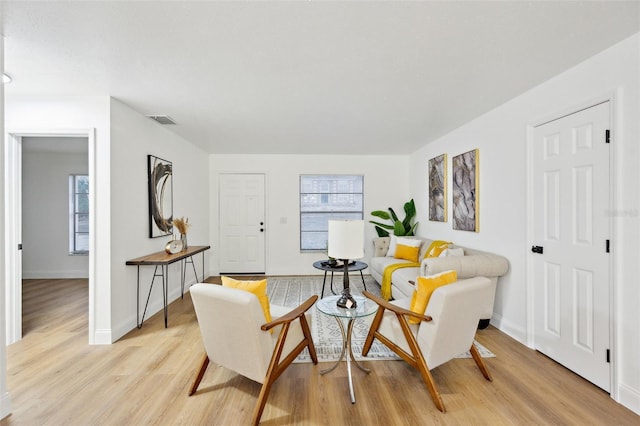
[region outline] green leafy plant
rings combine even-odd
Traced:
[[[387,224],[375,221],[370,221],[370,223],[374,224],[379,237],[389,236],[391,230],[393,235],[400,236],[414,236],[419,222],[412,223],[416,215],[416,210],[414,200],[412,199],[404,205],[405,218],[401,221],[391,207],[388,208],[388,211],[378,210],[371,212],[371,215],[381,219],[391,221],[391,224]]]

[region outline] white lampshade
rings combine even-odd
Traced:
[[[364,257],[364,220],[330,220],[328,223],[328,256],[337,259],[347,259],[352,260]]]

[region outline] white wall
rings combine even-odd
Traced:
[[[111,216],[112,220],[111,287],[113,334],[114,341],[136,326],[136,267],[124,265],[127,260],[162,250],[170,237],[149,238],[149,227],[147,154],[151,154],[172,162],[173,168],[173,217],[188,217],[191,224],[188,234],[189,245],[208,245],[210,231],[208,154],[170,131],[165,127],[138,113],[120,101],[111,99],[111,153],[112,169]],[[169,301],[180,297],[179,262],[169,266]],[[156,279],[146,318],[162,309],[161,281]],[[141,297],[141,316],[153,272],[153,267],[143,267],[140,271]],[[200,282],[202,279],[202,257],[199,253],[194,259]],[[187,284],[196,283],[192,270],[187,269]],[[205,254],[205,275],[208,275],[209,250]],[[172,320],[169,315],[169,327]]]
[[[9,133],[63,133],[69,130],[85,130],[95,135],[95,156],[98,160],[95,165],[93,186],[94,190],[93,194],[96,201],[94,241],[95,239],[95,264],[90,266],[90,275],[95,277],[92,289],[90,285],[90,297],[94,302],[90,303],[89,318],[89,342],[100,344],[111,343],[111,294],[110,290],[111,282],[111,219],[110,214],[111,194],[110,124],[109,96],[7,96],[5,100],[5,130]]]
[[[11,413],[11,399],[7,387],[6,376],[7,378],[6,357],[6,344],[0,343],[0,419],[4,418]],[[0,322],[0,342],[2,342],[6,342],[5,314],[6,310],[5,299],[6,291],[5,260],[5,251],[4,244],[0,244],[0,280]],[[0,206],[3,206],[0,210],[0,241],[5,241],[4,223],[5,217],[5,191],[4,138],[0,147]],[[0,73],[4,73],[4,40],[2,28],[2,9],[0,6]],[[4,85],[0,85],[0,135],[4,135]]]
[[[119,101],[106,97],[7,97],[6,104],[6,127],[8,132],[20,132],[26,130],[36,134],[39,129],[44,133],[69,129],[95,129],[96,158],[95,183],[96,222],[95,243],[95,290],[93,294],[95,313],[90,312],[90,322],[93,316],[95,331],[89,338],[90,343],[111,343],[136,326],[136,268],[125,265],[126,260],[164,249],[165,239],[149,239],[148,230],[147,154],[153,154],[172,161],[174,166],[174,213],[178,216],[188,216],[193,224],[189,234],[190,245],[206,244],[209,236],[208,193],[208,159],[205,153],[151,120],[141,115]],[[147,317],[162,309],[162,295],[159,289],[154,289],[147,313]],[[177,264],[170,271],[170,300],[179,295]],[[148,285],[152,271],[141,270],[141,283]],[[201,258],[196,264],[201,272]],[[188,276],[188,281],[195,282],[195,278]]]
[[[22,161],[22,190],[23,245],[22,256],[23,278],[87,278],[89,273],[88,255],[69,255],[69,174],[88,174],[87,153],[59,153],[23,150]],[[28,141],[23,140],[23,148]],[[81,141],[86,145],[87,139]]]
[[[326,254],[315,252],[300,253],[299,245],[299,175],[304,174],[360,174],[364,176],[364,221],[372,219],[369,212],[392,207],[401,213],[404,202],[408,201],[408,156],[398,156],[282,155],[210,155],[210,189],[211,233],[210,240],[213,251],[210,265],[212,273],[219,274],[218,245],[219,196],[218,198],[219,173],[264,173],[266,177],[266,260],[266,274],[271,275],[313,275],[321,272],[312,267],[312,262],[325,258]],[[376,234],[372,224],[365,223],[365,263],[374,251],[370,241]]]
[[[640,189],[638,166],[640,159],[639,143],[640,91],[640,33],[628,39],[433,142],[411,156],[411,194],[416,198],[418,212],[427,212],[426,181],[426,166],[428,159],[443,153],[449,154],[449,165],[452,156],[476,148],[480,148],[480,233],[473,233],[451,230],[451,214],[447,223],[432,223],[420,228],[420,234],[451,240],[462,245],[493,251],[506,256],[510,262],[510,271],[498,285],[493,323],[521,342],[527,342],[527,261],[533,241],[527,241],[527,127],[556,113],[567,112],[576,107],[585,106],[591,101],[615,93],[612,151],[614,158],[614,232],[613,239],[615,308],[612,313],[617,344],[613,349],[618,385],[611,396],[640,414],[640,324],[636,313],[640,310],[639,262],[640,244]]]

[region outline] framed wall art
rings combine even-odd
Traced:
[[[429,160],[428,166],[429,176],[429,221],[447,222],[447,181],[447,155],[443,154]]]
[[[150,238],[154,238],[173,234],[172,233],[173,197],[172,170],[172,163],[168,161],[152,155],[148,155],[148,182],[149,204],[149,234]]]
[[[477,149],[452,157],[452,175],[453,185],[452,189],[453,213],[453,229],[468,231],[479,232],[479,150]]]

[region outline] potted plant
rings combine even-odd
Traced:
[[[390,231],[397,236],[414,236],[419,222],[412,223],[416,215],[416,210],[414,202],[412,198],[410,201],[405,203],[404,206],[405,217],[401,222],[391,206],[388,211],[378,210],[371,212],[371,215],[384,220],[390,220],[392,224],[387,224],[375,221],[370,221],[370,223],[374,224],[379,237],[385,237],[390,235]]]

